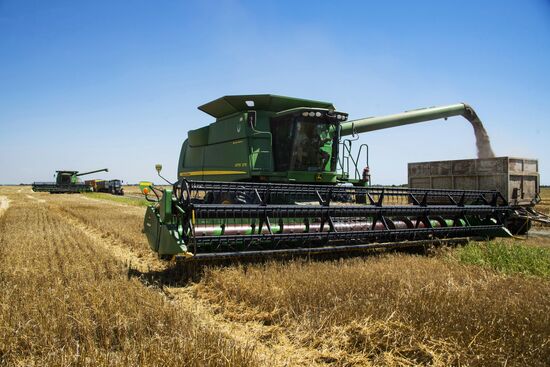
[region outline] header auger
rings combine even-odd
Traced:
[[[505,227],[513,212],[504,197],[497,191],[438,190],[370,187],[368,174],[361,174],[363,162],[368,167],[368,149],[364,144],[359,150],[365,157],[351,155],[351,141],[345,136],[386,128],[460,115],[470,119],[476,117],[472,108],[464,104],[422,109],[389,116],[348,121],[348,114],[337,111],[331,103],[269,95],[224,96],[198,108],[218,119],[210,125],[190,132],[182,147],[178,167],[178,181],[167,189],[151,186],[144,191],[152,204],[146,211],[144,229],[152,250],[164,258],[209,259],[278,256],[362,251],[367,249],[425,245],[429,243],[460,242],[472,237],[483,238],[512,235]]]

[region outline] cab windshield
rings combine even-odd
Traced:
[[[335,171],[336,161],[333,157],[337,156],[336,150],[338,145],[335,141],[337,127],[336,124],[328,122],[325,118],[296,116],[284,116],[271,119],[271,130],[273,138],[273,146],[276,171],[310,171],[314,172],[327,171]]]

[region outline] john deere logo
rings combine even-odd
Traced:
[[[322,179],[322,175],[323,174],[320,173],[316,174],[315,179],[317,181],[321,181]]]
[[[241,129],[241,123],[237,123],[237,128],[236,126],[237,133],[240,133]]]

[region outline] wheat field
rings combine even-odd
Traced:
[[[64,201],[62,197],[50,197],[46,195],[13,193],[2,190],[2,194],[10,200],[10,205],[0,220],[0,354],[0,364],[25,366],[36,365],[88,365],[93,366],[134,365],[155,366],[164,365],[183,366],[254,365],[251,348],[238,344],[214,329],[205,328],[190,311],[177,306],[164,294],[153,286],[146,286],[136,278],[129,278],[125,263],[119,260],[94,237],[78,226],[67,221],[60,211],[60,203],[49,204],[57,199]],[[72,196],[67,202],[79,199]]]
[[[159,261],[150,251],[142,233],[143,207],[85,195],[52,195],[32,192],[28,187],[0,187],[0,365],[13,366],[45,365],[242,366],[430,366],[547,366],[550,359],[550,278],[543,273],[503,271],[486,260],[472,265],[463,261],[465,249],[444,249],[433,255],[391,254],[319,262],[302,260],[206,269],[202,277],[192,283],[179,279],[173,264]],[[496,243],[498,247],[547,249],[548,237],[533,237],[523,241]],[[537,266],[550,267],[544,251]],[[550,197],[545,190],[543,200]]]

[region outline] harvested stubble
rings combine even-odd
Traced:
[[[254,320],[279,326],[297,343],[315,348],[337,365],[362,364],[389,365],[471,365],[546,366],[550,360],[550,282],[544,279],[502,275],[491,271],[433,258],[397,255],[372,259],[315,263],[296,262],[289,264],[273,263],[267,265],[208,270],[201,284],[196,286],[196,293],[218,306],[225,316],[238,321]]]
[[[0,365],[80,365],[107,366],[125,365],[157,366],[254,365],[251,349],[237,345],[216,331],[202,328],[188,312],[174,305],[155,289],[147,288],[135,278],[128,279],[127,270],[77,229],[36,201],[23,201],[18,198],[0,220],[0,352]]]
[[[124,185],[123,188],[125,193],[130,194],[136,195],[141,194],[141,190],[139,186],[137,185]]]
[[[127,205],[142,207],[146,207],[152,203],[145,199],[143,195],[133,194],[127,194],[123,196],[113,195],[109,193],[93,192],[90,192],[81,194],[89,198],[97,199],[114,202],[115,203],[119,203]]]
[[[61,197],[60,199],[50,202],[53,208],[66,213],[87,225],[94,228],[100,229],[104,236],[113,236],[125,245],[125,246],[141,256],[148,257],[154,257],[147,243],[146,237],[142,234],[143,219],[145,208],[136,207],[112,203],[108,201],[96,200],[83,200],[77,197]]]
[[[290,359],[306,365],[315,357],[318,364],[345,365],[413,365],[420,364],[443,365],[545,365],[550,356],[549,281],[533,277],[507,276],[473,266],[464,266],[443,258],[428,258],[399,255],[337,262],[285,263],[208,270],[203,282],[183,290],[194,293],[199,299],[190,299],[184,310],[193,309],[192,302],[197,302],[218,310],[224,324],[241,326],[248,339],[258,336],[266,349],[289,355],[304,353],[302,358]],[[79,272],[78,265],[93,281],[79,275],[69,288],[77,287],[78,282],[99,287],[89,298],[103,297],[107,286],[99,278],[110,277],[119,287],[106,295],[108,307],[100,317],[110,317],[121,325],[138,320],[154,337],[145,337],[141,331],[134,332],[138,341],[124,341],[118,352],[94,345],[87,354],[105,364],[119,358],[122,364],[136,364],[138,353],[144,352],[143,364],[170,364],[174,353],[191,358],[201,352],[196,364],[207,364],[202,361],[214,352],[208,341],[218,337],[222,352],[232,345],[213,331],[217,324],[209,324],[209,331],[201,328],[192,320],[203,316],[185,314],[175,289],[164,288],[175,300],[167,305],[164,297],[154,290],[144,289],[142,283],[124,278],[125,271],[94,245],[94,255],[76,247],[63,250],[62,258],[78,257],[65,263],[64,271]],[[136,253],[150,253],[141,230],[143,209],[67,195],[53,196],[34,194],[45,199],[54,211],[45,216],[55,219],[46,237],[42,224],[32,231],[40,237],[31,244],[23,241],[26,253],[17,262],[19,269],[33,267],[20,264],[26,255],[37,263],[52,258],[51,264],[32,271],[48,274],[50,266],[59,268],[52,241],[62,241],[67,230],[67,218],[75,218]],[[15,285],[29,293],[33,286],[46,296],[27,296],[25,304],[15,296],[14,307],[23,309],[27,316],[34,304],[45,304],[44,313],[55,315],[55,323],[72,323],[71,330],[77,330],[78,324],[54,309],[55,302],[45,288],[65,287],[61,280],[54,284],[43,275],[47,285],[26,285],[23,281]],[[77,344],[82,355],[81,343],[69,343],[62,357],[46,359],[47,352],[22,352],[8,361],[21,364],[40,363],[58,364],[74,361]],[[9,291],[0,298],[0,305],[10,302],[14,282],[7,283],[7,263],[14,269],[11,250],[19,245],[11,241],[7,253],[0,249],[0,286]],[[35,350],[57,350],[63,342],[52,342],[35,337],[34,330],[21,322],[17,340],[33,340]],[[87,261],[98,253],[100,263],[110,262],[118,270],[95,277]],[[1,305],[0,333],[7,333],[8,315],[5,307]],[[72,289],[69,293],[71,310],[85,307]],[[192,349],[187,352],[181,342],[193,332],[202,341],[188,340]],[[19,238],[24,230],[36,227],[37,221],[18,227]],[[87,333],[98,334],[92,328],[78,331],[84,341]],[[50,248],[32,254],[34,243]],[[0,334],[0,353],[8,350],[4,343],[4,334]],[[66,291],[55,290],[55,297],[64,300]],[[167,320],[175,320],[173,326],[159,327]],[[242,355],[249,352],[237,346],[235,354]],[[236,357],[229,360],[236,365],[245,363]],[[105,325],[99,335],[108,334],[107,323],[97,325]],[[214,353],[212,365],[219,363],[218,355]],[[9,238],[0,232],[0,240],[5,241]],[[95,309],[105,308],[95,302]],[[89,316],[80,318],[76,320],[90,320]],[[81,358],[74,364],[85,364]],[[59,279],[59,269],[53,273]],[[176,342],[178,333],[184,336]]]

